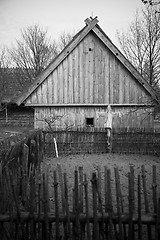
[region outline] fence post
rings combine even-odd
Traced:
[[[137,191],[138,195],[137,193],[138,197],[138,239],[141,240],[142,240],[142,229],[141,214],[141,186],[140,175],[138,175],[138,187]]]
[[[68,198],[68,192],[67,179],[67,175],[68,174],[64,173],[64,190],[65,194],[66,208],[67,222],[67,237],[71,237],[71,234],[70,221],[69,207]]]
[[[85,203],[86,217],[87,231],[87,240],[90,240],[91,238],[90,230],[89,217],[89,206],[88,191],[88,183],[86,173],[84,176],[84,182],[85,196]]]
[[[93,202],[93,239],[95,240],[99,240],[99,233],[98,235],[99,231],[98,227],[97,212],[98,207],[97,204],[97,180],[96,173],[92,173],[92,181],[91,179],[92,184],[92,188]]]
[[[58,197],[58,189],[57,174],[55,170],[54,172],[54,190],[55,206],[55,220],[56,236],[56,240],[59,240],[60,239],[59,230],[59,212]]]
[[[80,207],[79,204],[79,184],[78,177],[78,173],[77,166],[74,173],[74,182],[75,180],[74,185],[75,183],[74,187],[75,195],[74,193],[75,201],[75,239],[78,240],[79,240],[80,236],[80,229],[79,214]]]
[[[133,191],[132,186],[133,188],[132,181],[131,172],[129,172],[128,175],[128,183],[129,181],[128,187],[129,191],[128,195],[129,203],[129,231],[128,236],[130,240],[133,240],[134,238],[134,233],[133,218],[133,211],[134,207],[133,200],[134,199],[133,196]]]
[[[145,213],[149,213],[149,208],[148,199],[147,190],[146,181],[145,166],[143,165],[141,166],[142,176],[142,181],[143,187],[144,199],[145,209]],[[152,227],[148,224],[147,223],[148,238],[148,239],[152,239],[151,228]]]
[[[117,205],[118,220],[119,228],[119,234],[120,240],[123,240],[123,234],[122,225],[122,221],[121,217],[122,213],[121,209],[122,209],[120,198],[121,198],[121,193],[120,184],[120,180],[118,170],[117,168],[114,168],[115,174],[116,191]]]

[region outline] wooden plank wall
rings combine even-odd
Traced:
[[[70,127],[86,127],[86,118],[94,118],[94,127],[99,128],[103,128],[105,120],[106,108],[104,107],[35,107],[35,113],[34,128],[41,128],[45,129],[48,125],[46,123],[45,119],[52,118],[56,116],[61,116],[60,120],[55,121],[53,125],[64,129]],[[113,128],[149,128],[153,127],[153,116],[150,109],[141,108],[137,109],[133,107],[113,107]]]
[[[89,103],[110,104],[146,103],[149,97],[143,88],[108,49],[103,44],[91,31],[83,40],[70,54],[46,79],[31,95],[27,100],[26,103],[31,105],[38,104],[71,104],[82,103],[80,104]]]

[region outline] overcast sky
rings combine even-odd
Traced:
[[[41,26],[48,29],[48,36],[52,36],[52,39],[57,39],[60,34],[64,31],[69,32],[77,31],[84,27],[84,20],[88,17],[92,16],[93,17],[98,16],[99,24],[103,30],[114,43],[116,43],[115,35],[117,30],[126,29],[129,23],[134,17],[136,9],[140,9],[143,5],[140,0],[0,0],[0,46],[5,45],[10,46],[15,43],[15,39],[19,39],[21,29],[34,24],[37,23]]]

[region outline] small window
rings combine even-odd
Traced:
[[[86,118],[86,126],[94,126],[94,118]]]

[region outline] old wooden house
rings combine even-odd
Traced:
[[[78,127],[104,127],[106,115],[106,110],[109,104],[111,106],[113,117],[113,128],[126,128],[153,127],[153,106],[157,101],[155,92],[152,88],[117,48],[99,26],[97,18],[87,18],[85,21],[85,27],[74,36],[72,40],[65,48],[49,65],[42,73],[33,84],[16,102],[19,105],[24,105],[28,107],[34,108],[34,128],[46,128],[46,120],[55,120],[53,125],[63,128],[71,126]]]

